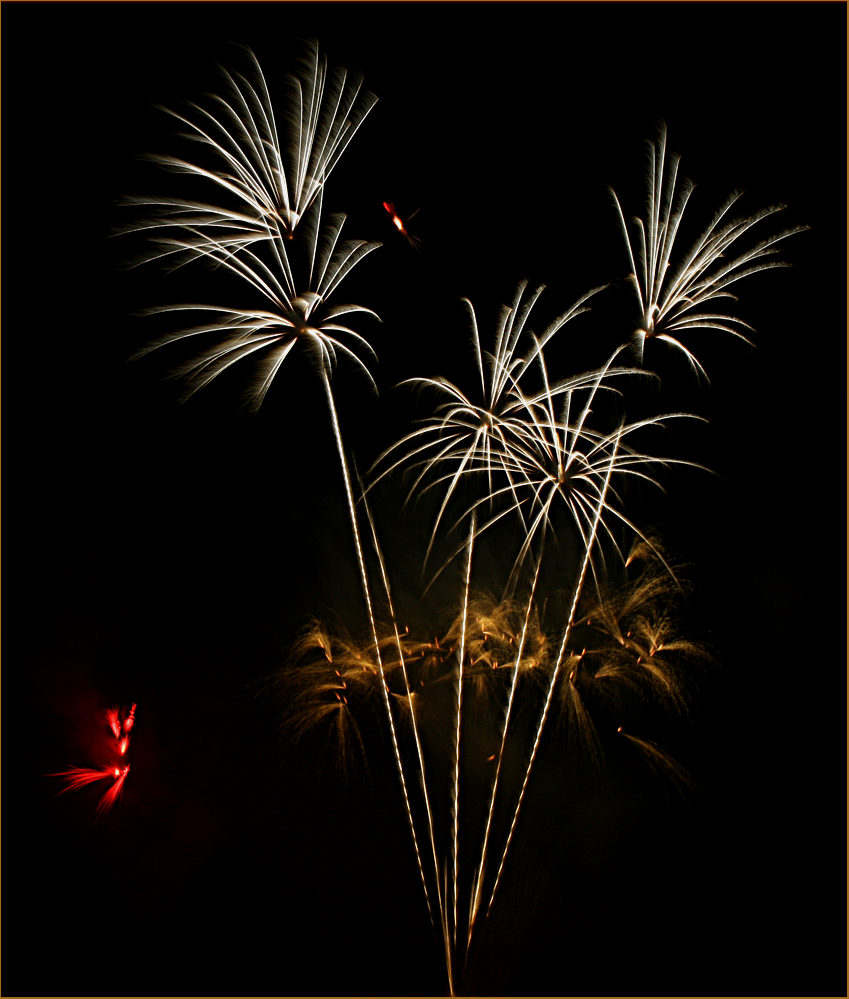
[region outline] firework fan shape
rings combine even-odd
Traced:
[[[143,261],[209,265],[247,296],[240,307],[188,304],[149,311],[214,313],[215,319],[168,335],[139,353],[183,341],[203,345],[179,370],[189,396],[244,360],[259,362],[250,390],[252,409],[259,407],[290,353],[298,346],[313,357],[331,417],[365,608],[361,628],[334,629],[313,620],[267,685],[279,700],[281,724],[295,738],[318,732],[337,749],[342,767],[367,754],[366,739],[378,727],[394,759],[423,892],[444,960],[450,994],[458,995],[500,886],[550,718],[567,731],[566,744],[595,771],[603,765],[610,737],[628,745],[670,787],[686,793],[688,773],[662,746],[630,729],[642,723],[633,705],[650,703],[675,716],[686,712],[688,675],[706,659],[702,647],[682,634],[674,609],[682,585],[662,546],[628,515],[629,482],[661,486],[661,471],[674,462],[646,449],[646,433],[672,419],[700,417],[683,411],[627,420],[626,405],[647,377],[647,341],[657,339],[677,350],[697,376],[707,376],[693,349],[680,339],[687,331],[710,329],[748,340],[749,326],[708,306],[744,277],[776,266],[777,243],[805,228],[800,225],[737,252],[742,236],[781,205],[732,222],[727,217],[739,194],[732,194],[687,253],[676,258],[676,238],[694,185],[678,182],[678,158],[667,156],[665,127],[651,148],[646,211],[631,239],[619,199],[612,195],[625,239],[639,312],[636,331],[597,368],[574,375],[552,374],[550,346],[560,331],[584,312],[601,287],[589,291],[537,335],[531,328],[532,311],[543,289],[522,285],[497,319],[491,353],[484,350],[474,306],[467,301],[478,382],[466,390],[439,376],[410,378],[406,384],[437,394],[437,409],[380,456],[363,484],[357,477],[343,443],[330,379],[338,358],[345,357],[375,385],[360,354],[374,357],[366,338],[336,319],[369,308],[331,303],[351,269],[380,244],[340,238],[344,216],[323,214],[326,180],[375,100],[342,70],[330,72],[316,45],[310,46],[278,109],[253,55],[249,77],[225,73],[228,94],[178,117],[210,158],[207,166],[164,155],[154,161],[225,194],[221,208],[198,200],[130,199],[130,204],[151,206],[152,216],[127,227],[152,237]],[[440,494],[424,561],[444,545],[460,576],[456,600],[420,634],[411,633],[395,611],[392,577],[370,504],[370,490],[389,485],[399,470],[409,473],[408,497],[432,490]],[[495,593],[475,576],[481,550],[501,521],[518,527],[518,548],[498,549],[507,582]],[[463,748],[483,742],[488,748],[484,770]],[[68,771],[74,787],[108,775]],[[383,203],[399,232],[407,233],[391,202]],[[558,600],[544,590],[546,578],[557,580]],[[479,785],[471,805],[464,796],[470,781]],[[126,722],[111,730],[118,740],[129,735]]]
[[[315,40],[307,44],[296,73],[285,76],[286,98],[280,124],[262,71],[251,49],[242,46],[249,67],[245,75],[222,70],[227,90],[224,96],[208,95],[208,107],[191,102],[185,114],[161,107],[189,129],[182,137],[201,146],[209,155],[209,163],[199,164],[171,155],[150,155],[150,160],[165,169],[203,181],[223,198],[221,205],[171,198],[127,198],[127,204],[150,208],[154,216],[146,222],[134,223],[132,228],[157,227],[195,231],[202,246],[202,233],[223,245],[240,246],[277,238],[289,240],[315,200],[346,148],[378,98],[362,90],[361,80],[343,69],[330,69]]]
[[[633,219],[637,239],[631,238],[619,200],[611,188],[632,270],[630,279],[639,303],[639,326],[633,333],[632,344],[641,364],[648,339],[659,339],[684,355],[693,371],[707,379],[707,375],[694,353],[677,338],[684,331],[710,329],[727,332],[747,342],[751,342],[737,327],[751,331],[751,327],[737,318],[724,314],[699,311],[703,306],[720,298],[736,300],[729,287],[749,275],[772,268],[790,266],[787,262],[770,258],[780,251],[779,242],[810,227],[802,225],[789,228],[729,260],[728,252],[751,227],[782,209],[783,205],[772,206],[745,217],[729,220],[727,216],[743,192],[732,192],[706,228],[678,263],[674,261],[675,242],[686,208],[695,185],[687,179],[678,184],[679,156],[667,157],[667,130],[662,124],[658,140],[649,144],[648,186],[645,217]]]

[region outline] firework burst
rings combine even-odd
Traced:
[[[234,248],[277,239],[290,240],[353,137],[378,98],[362,89],[362,79],[342,68],[331,68],[315,40],[306,44],[297,73],[285,76],[284,112],[280,123],[260,64],[251,50],[242,46],[249,67],[245,75],[224,70],[225,95],[209,95],[205,104],[190,103],[185,114],[161,107],[189,130],[180,137],[203,148],[208,162],[196,163],[171,155],[150,155],[149,160],[166,169],[199,180],[223,199],[220,205],[173,198],[127,198],[128,204],[152,209],[153,218],[133,224],[133,229],[176,227]]]
[[[657,141],[649,143],[648,187],[645,216],[632,219],[637,235],[632,239],[618,198],[611,188],[631,266],[630,278],[639,303],[639,324],[632,337],[632,345],[642,365],[647,341],[657,338],[683,354],[694,373],[708,377],[693,352],[678,339],[681,333],[691,330],[715,330],[729,333],[747,342],[751,342],[740,328],[751,331],[751,326],[727,314],[701,311],[705,305],[719,299],[737,300],[729,287],[749,275],[772,268],[792,266],[785,261],[770,259],[780,251],[779,242],[810,227],[802,225],[789,228],[734,257],[732,249],[749,229],[786,206],[772,206],[745,217],[729,219],[729,213],[743,193],[738,191],[732,192],[688,251],[676,263],[674,256],[679,228],[695,185],[689,180],[678,181],[679,156],[667,156],[667,129],[662,125]]]
[[[67,785],[57,794],[63,794],[69,791],[77,790],[99,781],[111,780],[112,784],[102,795],[96,810],[95,817],[99,818],[111,809],[120,798],[131,767],[125,760],[130,741],[130,733],[135,723],[135,714],[137,705],[133,703],[129,709],[122,709],[117,706],[110,707],[105,714],[106,725],[112,737],[108,744],[110,755],[115,756],[115,762],[103,766],[98,769],[73,767],[65,771],[48,775],[62,778]]]
[[[686,712],[688,676],[706,656],[700,645],[683,636],[674,611],[681,585],[657,541],[628,515],[628,483],[659,485],[663,467],[694,462],[660,458],[646,447],[646,434],[672,419],[699,417],[679,412],[628,420],[625,414],[634,388],[652,375],[645,370],[647,340],[660,339],[682,353],[698,376],[705,369],[679,336],[693,329],[719,330],[748,341],[746,323],[709,310],[716,299],[734,299],[728,287],[750,274],[785,264],[774,259],[780,241],[806,227],[794,227],[738,253],[738,240],[781,205],[729,222],[738,194],[732,194],[688,252],[676,259],[675,242],[694,186],[678,182],[678,159],[667,156],[665,129],[651,148],[647,210],[632,240],[619,199],[613,195],[626,243],[640,315],[632,341],[639,365],[623,364],[629,344],[622,344],[595,369],[553,378],[549,346],[564,327],[582,314],[601,287],[582,295],[538,335],[531,328],[531,313],[543,289],[522,285],[497,319],[492,352],[483,350],[475,309],[467,299],[477,383],[468,391],[439,376],[407,378],[406,384],[437,394],[437,409],[378,458],[364,486],[343,444],[331,381],[338,358],[345,357],[375,386],[362,355],[375,356],[364,337],[337,319],[350,313],[376,314],[361,306],[334,304],[340,284],[378,243],[340,238],[345,216],[323,214],[326,179],[375,100],[342,71],[331,74],[314,45],[289,84],[283,113],[277,114],[254,56],[250,77],[227,74],[228,94],[178,117],[211,160],[206,166],[164,155],[154,161],[224,194],[224,208],[193,200],[131,199],[153,213],[130,228],[152,236],[146,261],[208,265],[245,296],[238,307],[194,304],[160,307],[149,312],[200,311],[214,319],[168,335],[139,353],[183,341],[204,345],[180,370],[189,396],[244,360],[258,365],[250,387],[251,408],[258,408],[296,345],[314,360],[330,413],[366,611],[363,626],[334,630],[314,621],[302,631],[270,685],[280,694],[281,723],[294,738],[320,731],[344,761],[368,757],[367,738],[378,729],[391,748],[426,903],[443,953],[451,995],[456,994],[500,888],[538,757],[566,730],[566,744],[596,772],[604,762],[606,740],[622,736],[653,772],[686,790],[686,770],[643,732],[644,716],[634,707],[650,702],[672,716]],[[462,562],[456,598],[416,635],[396,615],[392,578],[369,502],[370,492],[402,468],[413,476],[406,498],[433,490],[441,493],[423,561],[426,565],[438,541],[452,551],[441,567]],[[492,544],[505,579],[479,581],[481,550],[503,520],[518,525],[518,548]],[[105,810],[120,793],[129,767],[65,773],[73,788],[112,777]],[[107,720],[120,748],[132,729],[132,710],[122,722],[116,711]],[[397,230],[415,244],[391,202],[383,203]],[[543,565],[559,593],[545,592]],[[645,566],[635,580],[630,565]]]

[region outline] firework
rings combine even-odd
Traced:
[[[475,309],[467,299],[477,382],[470,392],[439,376],[410,378],[405,383],[437,394],[436,410],[377,459],[364,486],[343,443],[331,380],[338,359],[345,357],[375,386],[364,357],[375,357],[366,339],[338,318],[370,308],[332,304],[345,277],[378,243],[342,239],[343,215],[324,216],[324,184],[374,100],[342,71],[331,74],[314,44],[289,82],[281,113],[276,113],[264,78],[252,53],[250,78],[226,73],[227,94],[178,117],[210,160],[205,165],[161,155],[154,162],[216,188],[235,209],[170,198],[130,200],[153,213],[131,227],[152,237],[145,261],[208,265],[261,307],[196,304],[158,307],[148,312],[200,312],[213,318],[155,341],[139,354],[182,341],[203,345],[179,370],[189,396],[244,360],[256,365],[249,389],[251,409],[259,408],[288,355],[297,347],[313,359],[329,410],[366,612],[363,626],[338,632],[312,621],[292,646],[284,669],[271,681],[284,704],[282,723],[295,738],[319,731],[338,749],[345,768],[352,756],[366,757],[369,731],[388,735],[426,902],[440,943],[453,996],[499,889],[552,717],[593,769],[604,763],[608,738],[632,746],[652,771],[685,790],[689,775],[663,748],[643,735],[643,714],[633,706],[651,703],[672,716],[686,712],[688,674],[705,655],[700,646],[683,636],[673,610],[681,584],[658,543],[628,515],[628,482],[660,484],[660,471],[674,462],[646,450],[646,434],[670,420],[698,416],[678,412],[627,419],[632,388],[646,380],[646,342],[658,338],[679,351],[699,377],[705,369],[679,337],[693,328],[725,331],[748,342],[746,323],[709,309],[742,277],[784,264],[774,258],[783,239],[807,227],[794,227],[738,253],[740,238],[781,206],[729,221],[738,194],[732,194],[688,252],[678,258],[674,247],[694,185],[678,181],[678,158],[667,157],[665,128],[651,148],[647,212],[632,240],[619,199],[613,195],[627,249],[640,315],[631,341],[638,364],[625,364],[629,343],[621,344],[596,368],[564,377],[551,375],[549,345],[562,329],[586,311],[600,287],[585,293],[538,335],[531,328],[531,314],[544,288],[520,285],[510,305],[501,307],[491,353],[483,350]],[[432,490],[441,491],[423,562],[443,543],[452,551],[436,573],[463,556],[458,594],[440,619],[413,635],[396,617],[391,577],[369,501],[370,492],[402,468],[413,474],[407,498]],[[476,579],[482,548],[505,517],[519,527],[517,546],[492,545],[505,574],[485,592]],[[65,772],[73,788],[110,777],[114,782],[100,804],[105,811],[120,794],[130,768],[123,763],[108,770]],[[113,708],[106,719],[124,756],[136,706],[124,718]],[[383,204],[397,231],[417,245],[391,201]],[[358,512],[368,520],[369,553],[361,535]],[[645,566],[638,579],[628,578],[633,564]]]
[[[629,564],[645,563],[638,576],[602,595],[576,598],[565,631],[543,620],[535,580],[523,599],[498,599],[472,590],[473,544],[467,539],[467,557],[453,621],[430,638],[410,633],[393,618],[378,625],[379,662],[371,638],[355,639],[313,621],[292,646],[285,666],[271,680],[284,711],[283,730],[300,739],[315,733],[338,752],[340,767],[348,768],[353,745],[366,758],[363,724],[368,718],[370,732],[391,717],[407,791],[407,808],[416,844],[428,843],[429,852],[418,851],[419,867],[435,927],[440,935],[453,989],[464,971],[478,924],[496,898],[545,725],[554,716],[570,742],[595,769],[607,758],[599,726],[614,731],[611,719],[652,770],[678,792],[687,793],[691,782],[685,768],[659,745],[624,729],[641,725],[641,707],[647,690],[660,691],[659,705],[674,713],[686,710],[686,669],[706,657],[704,649],[675,629],[674,606],[681,591],[652,545],[639,541]],[[669,647],[642,662],[643,640],[624,637],[636,627],[669,636]],[[464,806],[462,790],[472,779],[484,780],[483,794]],[[463,747],[488,747],[480,760],[463,756]]]
[[[297,74],[287,76],[287,99],[279,122],[260,66],[250,49],[244,49],[251,66],[249,77],[224,71],[227,94],[209,97],[213,111],[191,103],[197,122],[169,111],[192,129],[189,135],[208,155],[209,162],[200,166],[172,156],[151,156],[156,164],[213,185],[242,205],[239,210],[171,199],[128,198],[126,203],[137,208],[147,204],[157,210],[154,219],[136,219],[123,231],[144,233],[149,239],[139,262],[163,261],[175,268],[197,261],[235,278],[234,285],[265,301],[263,308],[192,304],[152,307],[143,314],[196,312],[213,314],[213,319],[165,336],[135,354],[138,358],[157,348],[187,339],[204,344],[197,355],[180,366],[174,376],[185,380],[187,398],[244,358],[258,363],[249,391],[251,409],[258,409],[288,354],[300,343],[326,380],[341,354],[352,360],[374,388],[373,381],[357,350],[374,355],[364,338],[337,320],[354,312],[376,314],[363,306],[328,303],[342,281],[380,243],[342,239],[343,213],[324,217],[322,196],[328,176],[377,98],[361,91],[361,81],[343,69],[330,70],[316,43],[309,43]]]
[[[322,253],[314,262],[317,266],[311,286],[297,292],[250,251],[238,257],[217,243],[208,245],[205,252],[209,259],[214,259],[258,290],[269,301],[269,309],[235,308],[212,305],[184,305],[152,307],[145,314],[193,311],[218,313],[218,321],[198,325],[170,334],[141,350],[134,356],[141,357],[159,347],[189,338],[213,338],[213,343],[177,369],[176,376],[186,380],[185,399],[205,387],[235,364],[248,358],[259,362],[248,391],[250,409],[257,411],[287,356],[298,345],[308,352],[323,378],[330,376],[340,354],[352,360],[374,388],[370,372],[355,351],[339,338],[339,333],[374,356],[366,340],[352,329],[337,322],[339,317],[358,311],[378,318],[372,310],[356,305],[325,306],[325,301],[346,274],[366,255],[381,244],[352,241],[336,245],[344,217],[336,217],[325,232]]]
[[[103,793],[96,810],[96,819],[110,810],[121,796],[131,766],[123,760],[129,746],[129,732],[134,727],[136,706],[134,702],[130,709],[122,709],[118,706],[111,706],[105,713],[107,725],[112,736],[109,745],[111,753],[116,754],[116,762],[104,766],[98,769],[77,767],[73,767],[65,771],[48,775],[63,778],[66,785],[58,794],[80,789],[90,784],[103,780],[112,780],[112,785]]]
[[[197,304],[155,307],[144,311],[148,314],[190,311],[216,314],[216,319],[165,336],[137,353],[136,358],[174,342],[199,339],[207,346],[177,369],[176,376],[186,381],[186,399],[241,361],[252,359],[257,369],[248,389],[251,410],[258,410],[284,362],[297,345],[307,353],[319,375],[328,406],[340,465],[368,619],[373,617],[349,470],[330,379],[340,355],[353,362],[376,393],[376,385],[356,350],[375,356],[367,341],[338,318],[356,312],[378,318],[372,310],[356,305],[327,303],[353,268],[381,244],[362,240],[341,240],[344,214],[323,215],[324,181],[373,101],[371,97],[354,113],[359,84],[347,85],[345,70],[334,73],[332,86],[325,93],[326,63],[312,46],[299,76],[290,78],[290,94],[284,113],[293,173],[287,175],[270,98],[256,60],[251,56],[261,86],[227,75],[239,100],[216,99],[225,112],[230,131],[217,118],[207,115],[227,138],[223,145],[199,129],[202,142],[238,174],[238,194],[248,206],[248,216],[237,213],[222,223],[222,212],[186,217],[181,210],[167,213],[162,225],[138,224],[132,228],[148,231],[154,245],[145,260],[172,258],[176,266],[199,260],[236,278],[236,285],[265,300],[265,308]],[[230,172],[218,173],[159,156],[159,164],[180,168],[195,176],[213,179],[229,191],[233,183]]]
[[[389,202],[383,202],[383,207],[388,214],[392,223],[396,229],[407,241],[414,249],[420,249],[421,240],[409,232],[405,223],[398,214],[393,203]],[[418,209],[409,217],[411,218],[417,214]]]
[[[678,181],[679,156],[666,156],[667,129],[662,125],[658,141],[649,143],[648,193],[646,218],[635,217],[636,239],[631,238],[619,200],[611,188],[631,264],[630,278],[639,303],[639,324],[632,337],[635,352],[642,364],[646,342],[651,339],[661,339],[683,354],[694,372],[708,378],[696,355],[677,338],[683,332],[694,329],[710,329],[727,332],[749,343],[748,338],[738,327],[751,331],[751,327],[737,318],[725,314],[699,311],[708,303],[720,299],[737,299],[727,288],[745,277],[767,269],[790,266],[787,262],[770,258],[780,251],[779,242],[810,227],[795,226],[762,241],[733,259],[728,259],[730,250],[747,231],[762,220],[783,209],[783,205],[772,206],[745,217],[728,220],[729,213],[743,193],[736,191],[729,195],[708,226],[678,262],[674,261],[675,242],[684,213],[695,185],[689,180]]]
[[[522,303],[526,284],[520,285],[512,306],[502,308],[495,334],[495,352],[483,354],[473,306],[466,300],[472,319],[473,342],[480,381],[481,403],[474,402],[454,384],[439,378],[411,378],[406,384],[431,387],[449,398],[420,427],[388,449],[373,466],[389,465],[374,478],[371,487],[391,472],[407,464],[418,470],[409,497],[445,484],[445,492],[433,527],[431,548],[448,505],[462,480],[473,479],[484,484],[480,496],[458,516],[459,524],[472,512],[487,506],[491,515],[478,527],[479,534],[513,512],[519,515],[524,537],[513,564],[513,575],[517,573],[538,538],[553,530],[553,516],[563,503],[586,544],[596,516],[611,539],[615,537],[610,518],[640,532],[610,498],[618,495],[610,486],[611,476],[639,478],[658,485],[645,467],[668,465],[671,461],[630,448],[625,440],[647,428],[663,426],[665,420],[684,417],[699,419],[691,414],[669,413],[614,427],[609,431],[595,430],[587,423],[594,403],[602,392],[622,393],[607,382],[616,377],[641,374],[636,368],[614,364],[624,347],[618,348],[602,368],[556,382],[550,382],[543,348],[567,322],[588,309],[584,303],[600,289],[589,292],[549,326],[540,338],[529,333],[530,348],[524,356],[517,356],[522,335],[542,286]]]
[[[200,165],[172,155],[152,155],[148,159],[167,170],[190,176],[214,187],[223,198],[223,205],[171,198],[128,198],[126,204],[152,208],[155,217],[133,224],[132,229],[176,227],[233,248],[276,239],[289,240],[320,193],[347,146],[378,98],[362,89],[361,79],[342,68],[328,69],[327,60],[315,41],[307,43],[297,73],[286,75],[284,114],[280,123],[259,63],[250,48],[242,47],[249,64],[247,75],[223,71],[226,88],[224,96],[210,95],[207,107],[192,102],[186,115],[161,107],[189,129],[181,137],[198,145],[208,154],[208,162]],[[234,200],[239,209],[227,207]]]

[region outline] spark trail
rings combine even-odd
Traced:
[[[579,577],[575,588],[568,619],[546,697],[545,703],[535,735],[525,774],[515,807],[510,827],[504,847],[487,908],[487,915],[492,906],[501,877],[509,848],[511,844],[534,762],[536,757],[545,723],[547,719],[558,674],[562,665],[566,648],[574,623],[578,602],[581,596],[598,530],[601,519],[601,515],[615,462],[619,439],[613,450],[602,493],[599,499],[590,537],[587,539]],[[470,925],[470,937],[472,929]]]

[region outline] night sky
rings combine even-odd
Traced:
[[[308,614],[355,618],[359,593],[335,447],[319,382],[303,360],[287,361],[258,416],[241,407],[247,372],[236,370],[183,406],[166,372],[185,355],[161,350],[130,364],[128,357],[174,321],[137,316],[148,305],[230,299],[204,269],[123,268],[140,244],[113,232],[131,218],[122,195],[169,194],[173,178],[140,155],[176,152],[176,123],[160,110],[220,88],[217,64],[238,64],[237,42],[256,52],[272,92],[309,36],[380,98],[328,182],[326,208],[348,213],[345,235],[384,242],[353,273],[337,297],[377,311],[356,326],[377,351],[378,400],[349,364],[334,377],[344,437],[362,472],[428,408],[395,384],[414,375],[472,376],[463,295],[475,302],[484,339],[521,280],[548,286],[538,305],[540,327],[591,287],[610,282],[591,314],[564,330],[563,374],[600,364],[633,328],[627,261],[607,183],[635,213],[642,204],[645,145],[665,119],[683,173],[698,184],[688,211],[696,235],[732,189],[744,189],[740,213],[783,202],[787,210],[759,225],[760,236],[805,223],[781,253],[796,266],[747,277],[729,310],[754,327],[757,349],[716,332],[691,341],[712,382],[699,388],[679,358],[657,355],[662,388],[646,390],[653,411],[693,410],[711,423],[670,430],[658,451],[688,456],[718,473],[675,470],[663,478],[668,492],[637,495],[631,513],[691,566],[685,629],[711,646],[716,663],[697,679],[691,723],[665,734],[700,781],[692,813],[639,780],[628,790],[566,792],[553,765],[541,768],[516,838],[515,867],[483,940],[470,990],[479,995],[834,995],[843,992],[844,725],[842,424],[845,261],[844,4],[4,3],[6,467],[6,944],[40,954],[27,968],[6,962],[9,994],[268,995],[441,995],[446,991],[386,740],[368,746],[369,769],[342,785],[316,739],[292,746],[277,738],[275,707],[258,693]],[[129,779],[118,807],[94,823],[97,787],[57,797],[56,771],[99,764],[106,706],[138,702]],[[400,491],[374,498],[406,604],[415,606],[422,509],[397,517]],[[381,202],[392,201],[422,242],[418,253],[393,230]]]

